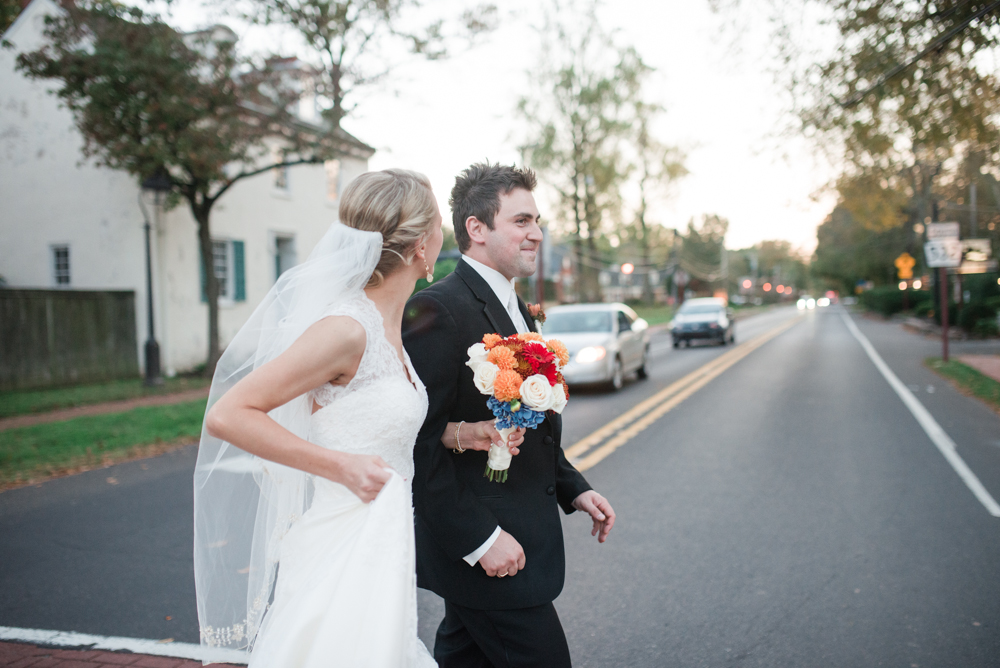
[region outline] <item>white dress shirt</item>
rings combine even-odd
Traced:
[[[508,279],[496,270],[468,257],[463,255],[462,260],[475,270],[489,285],[502,305],[504,305],[518,333],[524,333],[530,331],[519,309],[515,286],[515,279]],[[498,525],[490,537],[475,551],[463,558],[470,566],[475,566],[482,557],[493,545],[501,533],[501,527]]]

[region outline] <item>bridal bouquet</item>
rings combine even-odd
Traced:
[[[469,348],[467,365],[473,370],[475,387],[483,394],[490,397],[487,402],[495,417],[495,425],[502,438],[502,443],[490,446],[485,474],[491,481],[506,482],[511,457],[507,444],[510,433],[519,427],[536,428],[544,419],[546,411],[562,412],[568,400],[568,389],[560,370],[569,360],[569,354],[564,344],[556,340],[545,341],[539,333],[529,332],[504,338],[496,334],[486,334],[481,342]]]

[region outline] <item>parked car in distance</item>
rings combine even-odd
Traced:
[[[650,341],[648,323],[627,306],[620,303],[562,305],[546,309],[546,319],[542,331],[545,338],[556,338],[567,346],[571,361],[561,370],[566,381],[570,385],[603,383],[614,391],[622,388],[626,374],[635,371],[640,379],[646,378]]]
[[[683,343],[689,347],[692,340],[713,340],[722,345],[735,342],[734,321],[733,313],[724,300],[717,298],[693,298],[685,301],[675,314],[669,325],[673,340],[673,347],[677,348]]]

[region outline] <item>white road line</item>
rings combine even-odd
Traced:
[[[224,663],[246,664],[249,656],[245,651],[221,648],[206,648],[195,644],[120,637],[112,637],[60,631],[16,628],[0,626],[0,641],[20,642],[59,647],[86,647],[91,650],[128,651],[132,653]]]
[[[1000,505],[993,498],[957,452],[957,447],[955,443],[914,395],[898,378],[883,360],[866,337],[860,331],[846,312],[842,312],[842,316],[850,332],[858,340],[869,357],[882,375],[911,412],[937,448],[963,481],[992,516],[1000,518]]]

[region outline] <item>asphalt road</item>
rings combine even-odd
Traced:
[[[589,521],[578,514],[565,518],[568,572],[565,590],[557,601],[576,666],[995,666],[1000,664],[1000,580],[994,567],[1000,548],[1000,519],[990,516],[946,461],[849,332],[839,307],[800,314],[788,309],[771,311],[737,323],[737,344],[795,318],[796,324],[742,359],[585,473],[593,485],[613,502],[620,518],[608,543],[599,546],[589,533]],[[0,494],[0,625],[197,642],[191,558],[191,474],[195,454],[191,447],[157,459],[125,464]],[[892,324],[852,317],[887,363],[958,445],[958,451],[994,498],[1000,498],[1000,417],[921,366],[925,357],[939,353],[937,344]],[[630,380],[621,392],[575,391],[565,414],[567,446],[670,384],[732,349],[712,346],[672,350],[668,336],[656,336],[649,380]],[[421,592],[421,635],[431,643],[442,605],[432,594]],[[1000,352],[997,343],[953,343],[954,352]]]

